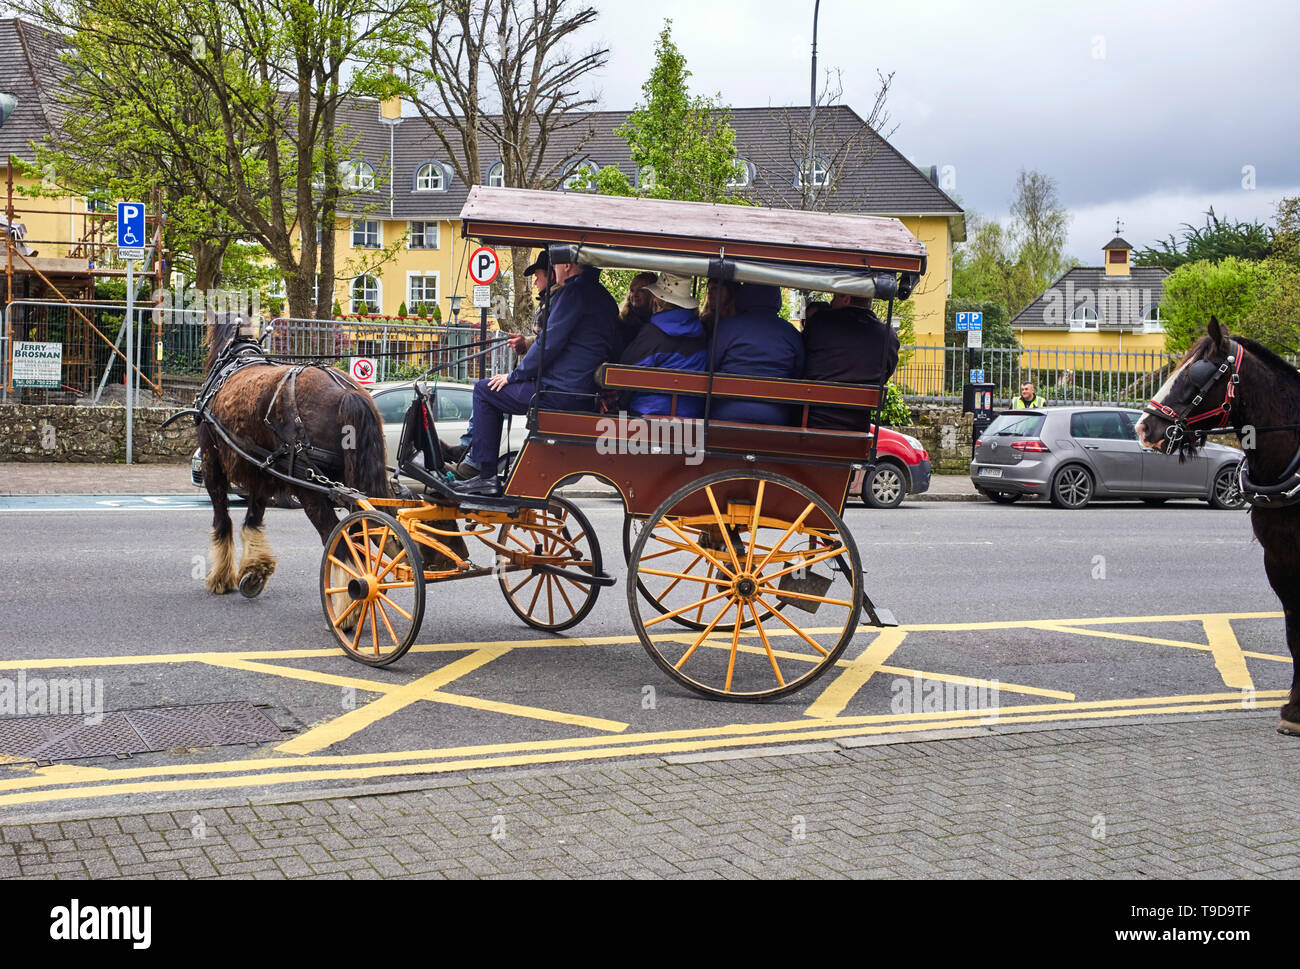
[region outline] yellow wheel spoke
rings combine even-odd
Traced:
[[[751,526],[751,533],[746,555],[745,571],[749,571],[753,565],[754,554],[758,533],[758,525],[766,481],[759,480]]]
[[[743,610],[737,601],[737,620],[733,626],[733,637],[729,654],[728,664],[724,688],[725,692],[730,692],[733,678],[736,657],[738,650],[739,633],[743,623]]]
[[[734,600],[729,599],[720,612],[708,626],[699,636],[688,650],[674,665],[675,669],[680,670],[684,664],[705,640],[723,617],[734,604]]]
[[[384,625],[393,642],[395,648],[400,646],[400,642],[388,618],[387,614],[382,605],[382,601],[377,601],[375,605],[378,613],[383,620]]]
[[[555,584],[556,589],[568,608],[571,616],[576,614],[577,610],[573,606],[557,576],[557,580]]]
[[[829,551],[806,558],[794,565],[766,576],[762,576],[759,581],[761,585],[769,585],[772,580],[780,578],[788,574],[811,566],[846,553],[848,547],[841,545]]]
[[[652,569],[638,569],[639,573],[650,575],[673,578],[678,581],[687,580],[711,585],[715,585],[722,581],[718,578],[697,576]],[[677,583],[676,581],[660,595],[665,597]]]
[[[389,574],[407,555],[406,547],[402,547],[399,552],[376,576],[376,580],[382,582],[385,576]]]
[[[376,656],[380,655],[377,628],[378,626],[376,618],[376,603],[372,602],[369,607],[370,625],[372,636],[373,651]]]
[[[647,627],[682,614],[692,609],[700,608],[725,596],[730,595],[730,589],[715,594],[707,598],[680,608],[676,610],[654,617],[644,622],[643,625]]]
[[[779,686],[785,687],[785,681],[780,669],[754,605],[751,601],[748,606],[773,670]]]
[[[758,601],[761,602],[771,615],[778,619],[782,622],[820,653],[824,656],[829,655],[827,650],[810,638],[799,628],[793,624],[779,612],[775,610],[759,595]]]
[[[662,522],[679,535],[682,539],[688,543],[690,551],[697,552],[702,555],[717,568],[729,577],[733,576],[726,570],[722,563],[716,559],[706,550],[684,534],[671,519],[665,518]]]
[[[719,508],[711,486],[706,486],[705,491],[720,529],[722,539],[726,547],[729,556],[736,573],[741,571],[740,564],[735,552],[728,529]]]
[[[359,574],[355,572],[344,563],[332,554],[328,558],[332,564],[341,569],[346,573],[353,578],[360,578]]]
[[[540,573],[534,572],[530,572],[527,576],[513,588],[507,590],[507,594],[513,597],[514,594],[520,589],[534,579],[539,577]]]
[[[381,594],[376,601],[383,600],[408,621],[413,622],[413,616],[389,597]]]
[[[765,590],[780,598],[791,598],[846,607],[852,607],[852,603],[847,601],[805,594],[773,587]]]
[[[782,546],[787,538],[797,529],[801,526],[803,522],[816,507],[815,503],[809,503],[795,521],[789,525],[783,534],[774,544],[773,549],[753,571],[761,573],[777,550]]]
[[[353,600],[347,608],[333,621],[333,625],[336,630],[352,611],[358,607],[362,600]]]

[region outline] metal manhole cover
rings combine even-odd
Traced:
[[[99,724],[87,724],[83,715],[58,715],[0,720],[0,756],[7,760],[60,761],[149,752],[181,747],[201,747],[276,741],[285,737],[283,731],[260,710],[246,701],[228,702],[109,712]]]

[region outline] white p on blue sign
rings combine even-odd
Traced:
[[[145,236],[146,230],[145,207],[142,203],[130,202],[119,202],[117,212],[117,245],[120,258],[128,260],[143,260],[145,253]]]
[[[956,330],[960,332],[965,331],[982,331],[982,312],[959,312],[955,313]]]

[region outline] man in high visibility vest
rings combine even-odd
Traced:
[[[1034,384],[1027,382],[1022,385],[1020,397],[1015,400],[1013,409],[1031,409],[1045,407],[1047,402],[1040,396],[1036,394]]]

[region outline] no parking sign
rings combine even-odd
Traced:
[[[350,368],[351,375],[360,385],[371,385],[375,384],[376,362],[373,358],[360,357],[351,359]]]
[[[488,247],[481,247],[470,254],[469,273],[473,282],[481,286],[487,286],[495,280],[500,270],[500,259],[496,251]]]

